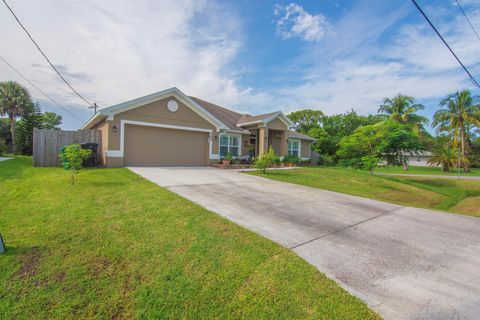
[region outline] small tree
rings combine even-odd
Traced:
[[[63,148],[60,154],[60,157],[63,162],[64,169],[70,170],[71,184],[74,185],[75,183],[75,177],[76,171],[80,170],[83,166],[83,161],[87,159],[87,158],[91,156],[92,151],[88,149],[82,149],[79,144],[73,144]]]
[[[268,167],[272,166],[275,162],[277,158],[272,147],[270,147],[267,153],[265,153],[259,156],[259,157],[255,162],[256,168],[260,170],[265,174]]]

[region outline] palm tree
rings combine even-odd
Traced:
[[[431,166],[442,166],[442,170],[445,172],[449,172],[455,165],[458,161],[458,157],[454,149],[448,147],[444,147],[434,152],[431,158],[426,162]],[[460,163],[466,165],[464,164],[468,164],[468,160],[464,157],[460,157]]]
[[[480,128],[480,109],[477,103],[475,104],[477,97],[472,97],[470,90],[462,90],[448,96],[440,102],[441,109],[435,112],[433,119],[432,126],[437,128],[437,132],[447,132],[453,135],[452,145],[457,148],[459,148],[460,157],[466,158],[466,140],[468,131],[472,126],[475,127]],[[464,170],[469,171],[468,163],[464,163]]]
[[[12,145],[16,144],[15,143],[15,119],[20,116],[23,115],[29,104],[31,104],[31,98],[30,94],[27,89],[18,83],[14,81],[6,81],[0,83],[0,116],[8,116],[10,124],[10,128],[12,140]]]
[[[398,94],[393,99],[385,98],[383,104],[378,108],[378,113],[383,113],[390,119],[397,122],[404,124],[410,124],[414,127],[417,132],[425,132],[424,124],[428,124],[428,119],[415,113],[418,111],[424,109],[424,105],[416,103],[414,97]]]

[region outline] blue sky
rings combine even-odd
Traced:
[[[473,87],[464,72],[416,10],[411,1],[265,1],[115,1],[111,0],[71,2],[59,1],[10,0],[10,4],[38,42],[77,90],[90,100],[104,107],[170,87],[176,86],[186,93],[247,113],[257,114],[280,109],[287,113],[302,108],[320,109],[327,114],[341,113],[353,108],[363,114],[374,113],[384,97],[400,93],[412,95],[427,106],[424,115],[431,116],[444,96],[460,89]],[[41,88],[77,116],[72,116],[51,103],[32,88],[0,61],[0,81],[14,79],[26,85],[44,108],[64,115],[65,129],[77,129],[92,112],[62,84],[15,23],[5,7],[0,7],[0,26],[6,34],[0,54]],[[454,0],[418,1],[462,60],[480,81],[480,43],[459,10]],[[459,0],[473,23],[480,33],[480,1]]]

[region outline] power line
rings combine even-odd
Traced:
[[[0,55],[0,60],[1,60],[15,72],[27,82],[37,90],[43,95],[69,114],[77,119],[81,121],[85,121],[86,120],[82,119],[68,110],[68,109],[61,105],[59,103],[49,96],[42,90],[31,81],[27,78],[7,61],[2,57]]]
[[[475,29],[469,18],[467,16],[465,12],[460,4],[458,0],[455,0],[460,10],[465,18],[469,24],[472,30],[475,34],[477,36],[478,40],[480,40],[480,36],[479,35]]]
[[[479,84],[464,65],[457,56],[447,43],[439,32],[417,3],[416,0],[412,0],[413,3],[429,24],[434,30],[449,50],[468,75],[473,84],[479,88],[480,88]]]
[[[25,32],[27,35],[37,48],[38,50],[43,56],[49,64],[54,70],[58,75],[73,92],[90,106],[94,107],[92,106],[94,105],[87,100],[71,86],[67,80],[66,80],[52,63],[33,38],[30,34],[10,7],[7,3],[6,0],[3,0],[3,1],[5,5],[12,14],[18,23]]]

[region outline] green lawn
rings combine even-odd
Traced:
[[[132,173],[126,169],[94,169],[80,171],[75,187],[70,186],[67,171],[55,168],[30,168],[30,157],[0,162],[0,230],[6,241],[8,251],[0,256],[0,319],[123,319],[127,318],[160,319],[374,319],[379,317],[359,300],[349,294],[295,254]]]
[[[405,205],[440,210],[480,217],[480,181],[475,181],[420,177],[383,176],[379,175],[373,176],[363,171],[331,167],[304,167],[292,170],[273,170],[265,174],[255,171],[249,174],[260,175],[273,179],[323,189]]]
[[[378,168],[375,171],[378,173],[404,174],[417,174],[438,175],[442,175],[457,176],[458,174],[456,170],[449,172],[443,172],[440,167],[431,167],[413,166],[409,166],[409,168],[406,172],[402,167],[394,166],[386,166],[388,167]],[[480,170],[476,168],[472,168],[470,172],[463,172],[463,169],[459,171],[461,176],[480,176]]]

